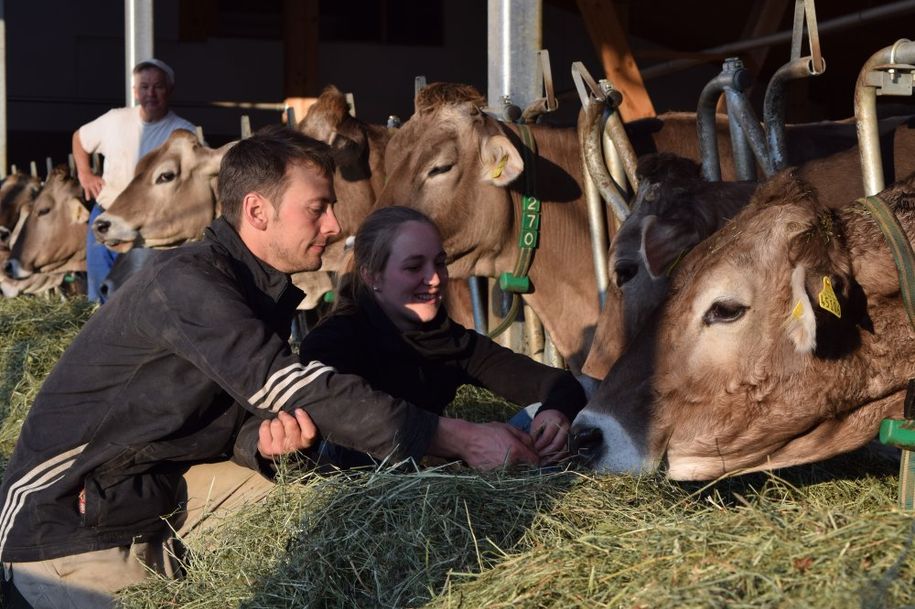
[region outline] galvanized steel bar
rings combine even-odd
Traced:
[[[729,119],[729,130],[731,138],[732,150],[737,178],[741,180],[756,180],[756,169],[752,151],[747,137],[737,121]],[[740,102],[738,98],[740,93],[726,87],[724,93],[729,117],[733,117]]]
[[[769,156],[774,170],[784,169],[788,164],[784,127],[785,121],[785,86],[787,82],[821,73],[814,70],[813,58],[808,56],[795,59],[783,65],[772,77],[767,88],[764,100],[764,108],[763,112],[766,131]]]
[[[588,213],[590,234],[592,247],[592,256],[598,291],[599,307],[603,309],[609,284],[609,275],[607,254],[609,245],[603,204],[596,186],[591,178],[586,164],[582,158],[583,184]]]
[[[154,57],[154,51],[153,0],[124,0],[125,20],[125,94],[126,106],[130,107],[136,105],[132,88],[133,83],[132,72],[133,67],[139,62]]]
[[[750,86],[750,73],[742,67],[742,62],[736,58],[729,58],[724,62],[722,71],[705,86],[700,95],[697,111],[697,126],[702,164],[703,176],[709,181],[721,181],[720,157],[717,144],[716,111],[717,103],[721,94],[725,94],[728,102],[729,121],[738,123],[750,148],[767,175],[774,173],[767,153],[765,136],[743,92]],[[728,90],[736,94],[728,95]]]
[[[609,112],[605,105],[592,101],[579,118],[578,133],[582,149],[583,167],[587,169],[589,174],[601,196],[621,222],[629,216],[629,208],[622,190],[612,178],[607,170],[603,157],[602,137],[604,121]]]
[[[538,51],[542,49],[542,0],[488,0],[488,79],[487,96],[489,108],[502,108],[506,96],[517,106],[524,108],[540,96],[541,85],[538,70]]]
[[[485,307],[482,295],[480,284],[481,277],[468,277],[467,281],[470,293],[475,331],[485,335],[488,331]]]
[[[915,64],[915,43],[905,39],[901,39],[891,46],[880,50],[867,60],[859,73],[855,90],[855,114],[865,196],[877,195],[885,186],[880,148],[876,103],[877,91],[880,87],[882,95],[903,94],[901,89],[896,93],[892,92],[893,79],[899,75],[890,74],[889,70],[877,71],[876,67],[897,64]],[[908,95],[911,95],[911,73],[908,77]]]

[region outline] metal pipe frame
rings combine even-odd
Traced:
[[[474,326],[476,331],[481,334],[486,334],[488,331],[486,313],[480,285],[480,277],[467,277],[468,288],[469,287],[473,314]]]
[[[857,131],[865,195],[870,196],[875,195],[885,188],[885,181],[883,176],[876,105],[877,90],[882,84],[879,77],[873,79],[871,75],[876,67],[891,64],[915,64],[915,43],[905,39],[901,39],[891,46],[874,53],[865,63],[859,73],[855,89],[854,102]]]
[[[598,102],[590,102],[579,117],[578,126],[579,141],[581,142],[583,163],[601,196],[607,203],[620,221],[624,221],[629,214],[629,209],[622,189],[611,177],[604,162],[602,140],[602,134],[605,121],[610,115],[610,111],[605,104]]]
[[[707,181],[721,181],[720,157],[717,144],[717,131],[715,121],[717,103],[720,96],[730,90],[737,94],[727,98],[730,123],[736,121],[742,130],[753,153],[767,175],[773,174],[766,149],[765,135],[744,94],[750,83],[750,73],[743,68],[739,59],[730,58],[724,62],[722,71],[705,86],[700,94],[697,111],[697,127],[700,150],[702,158],[702,174]]]
[[[741,180],[756,180],[756,167],[749,141],[746,135],[736,120],[729,120],[728,122],[737,177]],[[740,102],[737,98],[741,94],[726,86],[724,93],[729,117],[733,115]]]
[[[821,73],[815,70],[812,57],[808,56],[790,61],[779,68],[771,79],[765,93],[763,114],[768,147],[768,153],[773,169],[777,171],[785,168],[788,164],[784,125],[785,125],[785,86],[790,81],[817,75]],[[825,60],[823,68],[825,71]]]

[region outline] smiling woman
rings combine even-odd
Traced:
[[[463,460],[473,468],[486,469],[519,463],[540,464],[553,462],[564,455],[569,422],[584,404],[584,392],[569,372],[545,366],[496,344],[484,336],[460,326],[448,317],[442,298],[448,279],[446,256],[438,229],[428,217],[413,209],[395,206],[379,209],[365,220],[356,234],[352,263],[340,286],[335,313],[305,337],[299,350],[303,362],[318,362],[365,378],[373,387],[438,415],[435,427],[428,432],[426,455]],[[484,387],[517,404],[531,404],[508,423],[492,422],[479,424],[440,415],[464,383]],[[341,467],[371,463],[369,456],[334,445],[334,437],[325,437],[321,457]],[[370,429],[373,415],[358,404],[340,400],[339,417],[360,429]],[[367,437],[362,445],[371,446],[378,440]]]

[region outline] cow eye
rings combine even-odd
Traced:
[[[434,166],[428,173],[428,177],[431,177],[449,172],[452,168],[454,164],[447,164],[443,165]]]
[[[157,184],[161,184],[173,181],[176,177],[176,173],[172,171],[165,171],[157,176],[155,183]]]
[[[50,209],[51,208],[47,207],[46,208],[42,208],[36,211],[37,216],[43,216],[49,213],[50,213]]]
[[[731,323],[736,321],[741,318],[749,307],[736,302],[726,301],[719,301],[712,304],[703,316],[703,322],[706,326],[718,323]]]
[[[615,267],[616,285],[620,287],[632,280],[638,272],[638,264],[631,262],[618,262]]]

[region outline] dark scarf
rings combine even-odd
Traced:
[[[364,297],[359,300],[359,308],[367,317],[371,325],[393,340],[403,343],[422,357],[432,360],[445,359],[449,360],[470,352],[472,334],[449,318],[443,304],[432,321],[420,324],[417,328],[403,331],[396,327],[380,307],[373,297]]]

